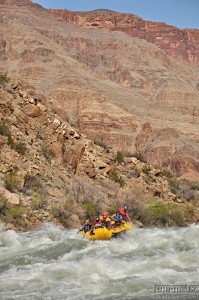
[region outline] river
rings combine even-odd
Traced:
[[[51,224],[45,224],[40,230],[23,233],[17,233],[13,231],[6,231],[0,232],[0,300],[7,300],[73,300],[80,300],[87,299],[96,300],[159,299],[164,291],[157,290],[157,286],[171,288],[175,285],[198,288],[199,272],[199,226],[195,225],[185,228],[153,229],[141,229],[135,228],[131,231],[122,234],[119,238],[115,238],[109,241],[89,241],[81,235],[77,234],[77,230],[63,230]],[[192,291],[188,291],[194,299],[199,299],[199,295]],[[184,292],[180,291],[179,299]]]

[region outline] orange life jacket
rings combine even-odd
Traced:
[[[108,212],[104,212],[103,215],[103,220],[105,220],[109,218],[110,218],[110,216]]]

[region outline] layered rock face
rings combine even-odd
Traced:
[[[199,65],[199,30],[190,30],[192,29],[181,30],[174,26],[171,26],[164,23],[156,22],[146,21],[133,14],[124,14],[106,10],[99,10],[88,12],[73,12],[65,10],[48,10],[53,14],[57,15],[70,24],[75,24],[84,28],[103,29],[113,31],[121,31],[127,33],[127,34],[147,41],[154,44],[160,48],[166,51],[166,53],[184,63],[189,63]]]
[[[47,105],[65,121],[68,121],[80,129],[90,137],[104,142],[119,149],[127,149],[133,152],[140,149],[137,138],[142,132],[142,125],[149,122],[153,132],[159,130],[164,132],[165,128],[175,129],[178,133],[175,143],[182,139],[177,152],[170,151],[172,156],[176,161],[178,153],[184,154],[185,144],[190,144],[194,152],[188,155],[198,166],[199,118],[199,76],[193,69],[181,64],[154,45],[145,41],[120,32],[112,32],[104,30],[93,30],[82,28],[69,24],[40,7],[30,4],[21,6],[19,2],[12,0],[15,5],[10,5],[8,1],[0,2],[0,69],[10,74],[24,79],[31,94],[36,87],[37,92],[41,94],[43,103]],[[146,149],[151,141],[151,147],[156,148],[155,141],[151,139],[146,139],[143,149],[152,162],[158,157],[149,155]],[[186,173],[182,166],[178,164],[183,171],[178,173],[183,177]],[[166,163],[176,171],[176,164]],[[163,160],[158,160],[159,165],[163,164]],[[166,138],[171,139],[169,134]],[[72,14],[75,18],[76,14]]]
[[[168,201],[186,202],[170,192],[170,187],[167,179],[160,170],[154,169],[151,165],[144,163],[132,156],[124,157],[122,161],[118,162],[116,153],[113,149],[101,147],[88,138],[77,129],[73,127],[55,114],[48,106],[44,105],[41,95],[33,91],[29,93],[22,82],[10,79],[8,83],[0,81],[0,199],[1,206],[0,210],[1,222],[5,222],[5,229],[24,230],[31,230],[46,221],[51,221],[61,226],[79,228],[89,213],[86,209],[86,203],[92,204],[95,209],[102,211],[120,204],[127,200],[133,204],[136,200],[136,209],[145,203],[137,203],[143,199],[155,196]],[[132,216],[136,222],[136,215]],[[112,171],[113,176],[109,176]]]

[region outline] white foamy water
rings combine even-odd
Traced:
[[[183,284],[189,285],[194,284],[198,285],[199,275],[199,226],[194,225],[187,228],[159,229],[135,229],[109,241],[89,241],[75,230],[62,230],[48,223],[41,230],[25,233],[15,233],[14,231],[0,232],[0,300],[7,300],[17,299],[24,300],[77,300],[90,299],[94,300],[127,299],[140,299],[149,296],[153,299],[155,285],[162,284],[166,285]]]

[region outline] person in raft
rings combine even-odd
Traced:
[[[119,209],[119,213],[122,215],[122,219],[125,221],[127,221],[131,222],[131,220],[128,214],[128,205],[123,205],[125,206]]]
[[[94,228],[98,228],[103,226],[103,222],[98,215],[97,215],[95,219],[92,224],[93,229]]]
[[[85,233],[91,230],[92,228],[92,224],[91,224],[89,219],[87,219],[81,230],[83,230]]]
[[[114,221],[114,227],[117,227],[121,225],[122,224],[122,220],[123,218],[121,214],[120,215],[119,210],[117,210],[115,215],[112,216],[112,217]]]

